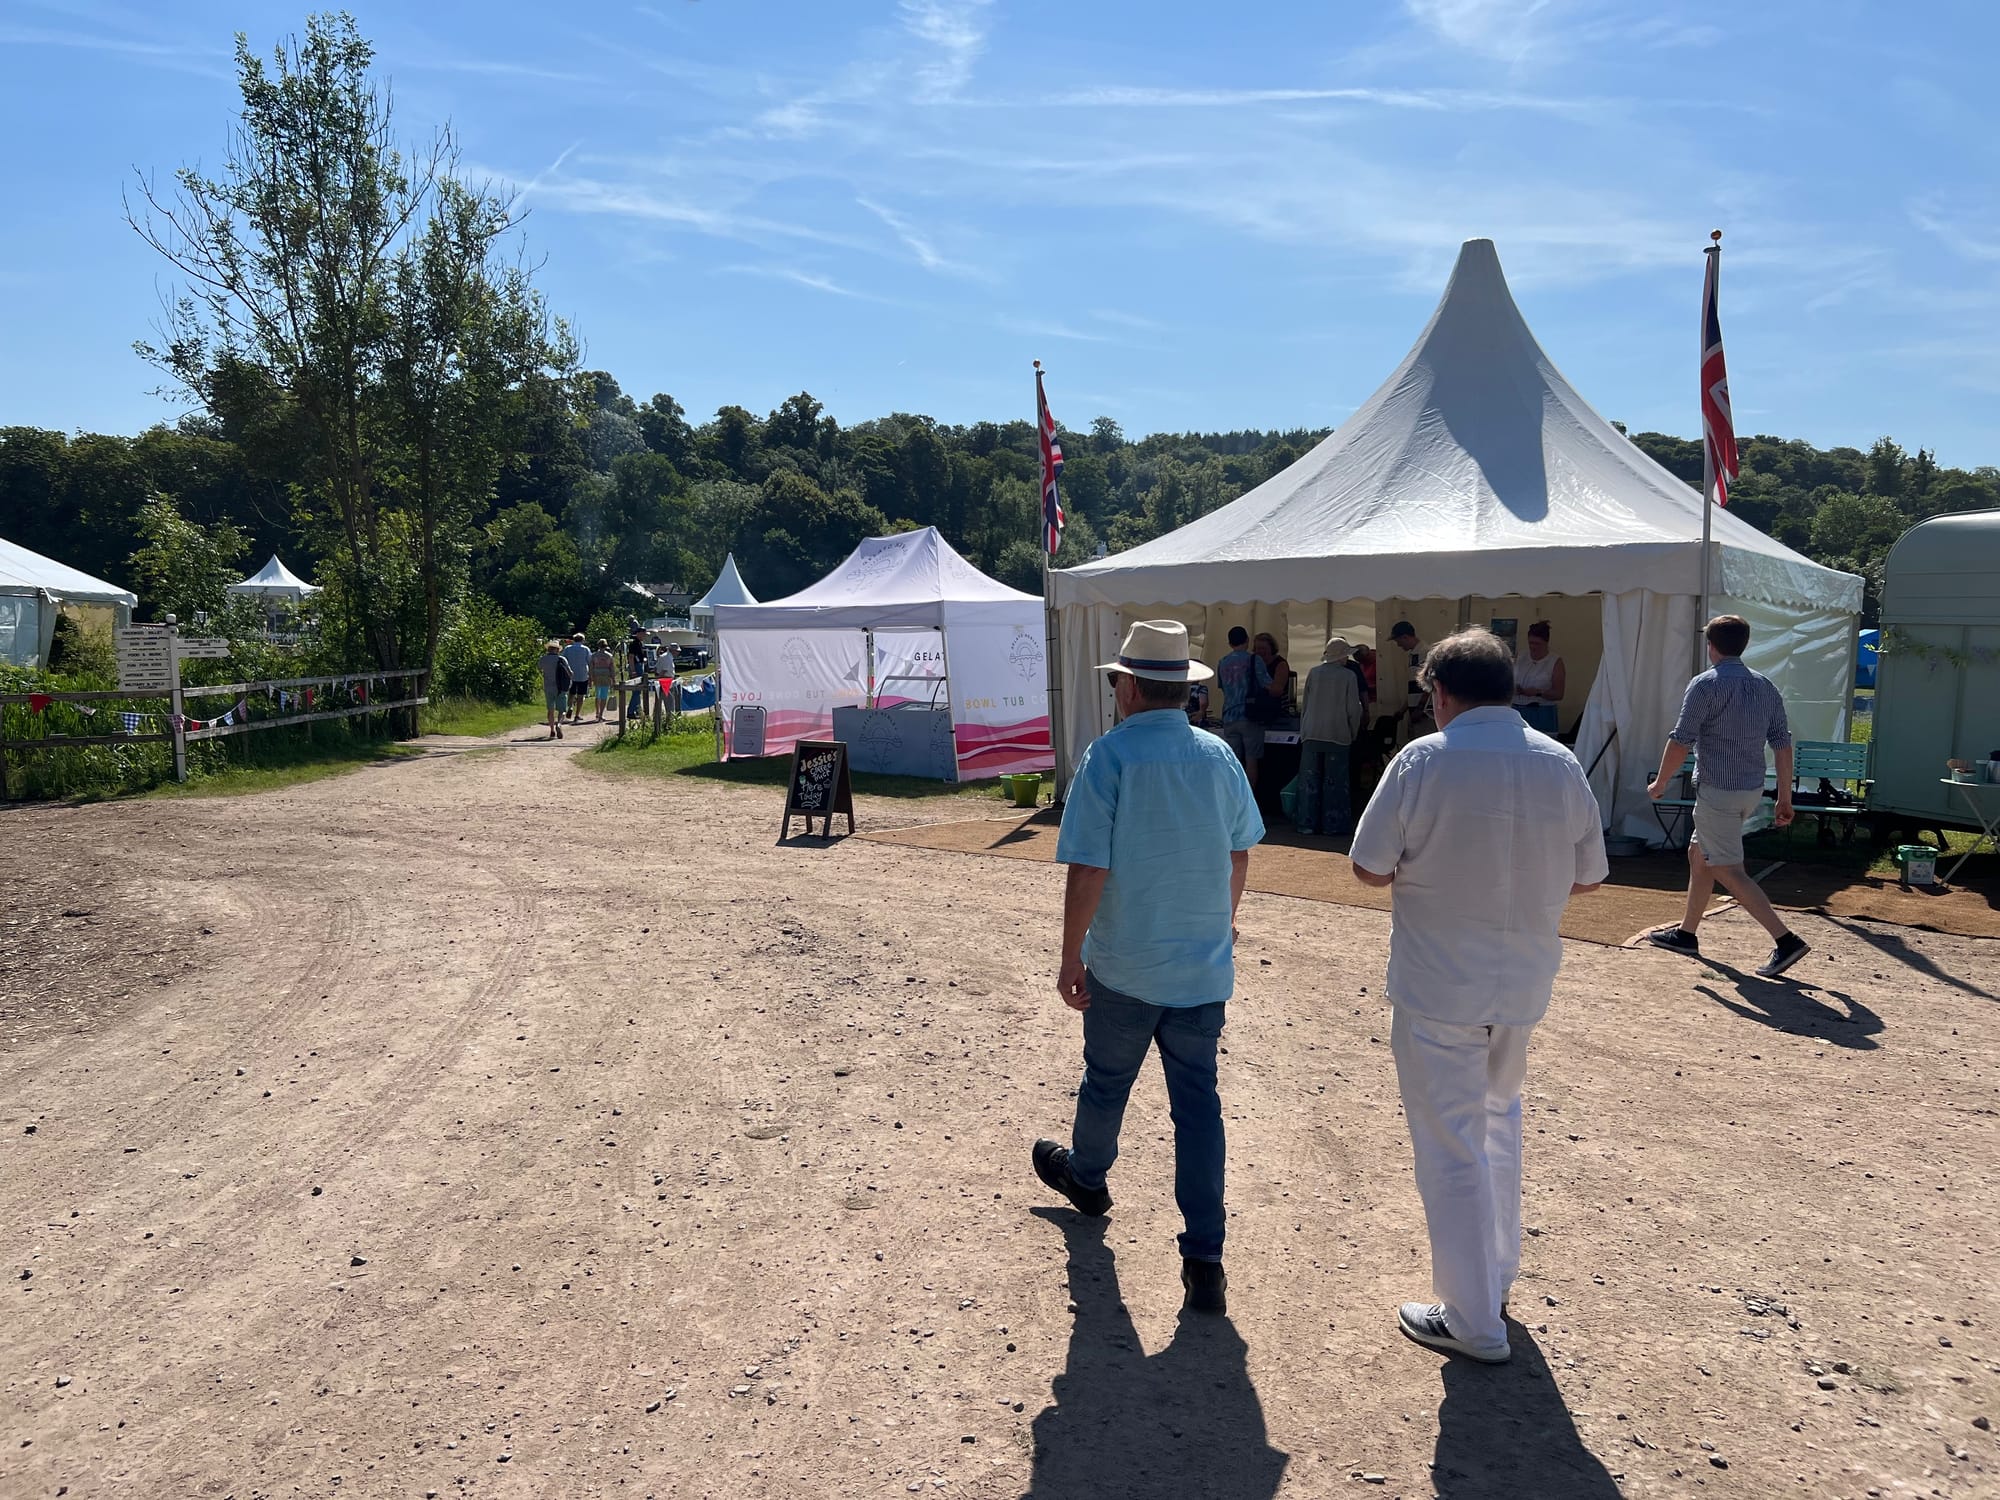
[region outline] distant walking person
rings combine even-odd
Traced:
[[[1255,788],[1265,748],[1266,723],[1262,714],[1251,712],[1253,696],[1268,696],[1272,685],[1269,667],[1260,655],[1251,652],[1248,631],[1239,626],[1230,628],[1227,638],[1232,649],[1221,660],[1215,672],[1223,694],[1221,736],[1244,768],[1250,787]]]
[[[1391,1042],[1429,1235],[1435,1302],[1401,1304],[1398,1327],[1418,1343],[1493,1364],[1511,1357],[1504,1311],[1519,1266],[1522,1152],[1521,1097],[1530,1035],[1546,1011],[1562,955],[1558,923],[1570,895],[1596,888],[1609,873],[1596,800],[1574,755],[1514,713],[1513,656],[1497,637],[1477,628],[1459,632],[1433,648],[1421,672],[1441,730],[1408,744],[1390,763],[1357,828],[1350,854],[1357,879],[1393,891],[1388,992],[1393,1009]]]
[[[1264,833],[1245,774],[1224,744],[1188,723],[1185,708],[1190,683],[1210,677],[1210,668],[1190,659],[1186,628],[1176,621],[1133,624],[1116,660],[1099,668],[1111,674],[1121,723],[1089,745],[1071,780],[1055,858],[1068,866],[1058,989],[1065,1004],[1083,1013],[1084,1070],[1069,1148],[1047,1138],[1036,1142],[1031,1156],[1037,1176],[1086,1215],[1104,1215],[1113,1203],[1107,1188],[1129,1093],[1151,1048],[1159,1047],[1175,1133],[1175,1196],[1186,1227],[1179,1238],[1186,1309],[1219,1313],[1227,1310],[1223,1269],[1225,1136],[1217,1085],[1218,1044],[1233,986],[1234,921],[1248,869],[1248,852]]]
[[[1747,621],[1729,614],[1710,621],[1705,632],[1711,668],[1690,681],[1649,795],[1661,799],[1693,750],[1697,758],[1693,834],[1688,847],[1690,881],[1682,924],[1649,933],[1652,943],[1676,953],[1699,954],[1698,928],[1718,881],[1775,941],[1773,952],[1755,973],[1766,978],[1781,975],[1809,951],[1809,946],[1789,930],[1745,868],[1743,824],[1760,806],[1764,797],[1766,745],[1774,752],[1776,772],[1775,826],[1784,827],[1794,821],[1793,786],[1794,751],[1782,695],[1771,681],[1746,667],[1740,659],[1751,638]]]
[[[1352,747],[1365,719],[1359,674],[1352,669],[1350,643],[1335,636],[1326,643],[1321,664],[1306,675],[1300,720],[1301,758],[1295,826],[1300,833],[1344,836],[1351,831],[1350,768]]]
[[[576,631],[561,652],[570,669],[571,677],[569,691],[569,718],[571,723],[580,723],[589,685],[591,652],[586,643],[584,632]]]
[[[547,717],[548,739],[562,739],[561,721],[571,685],[570,670],[557,641],[552,639],[546,642],[540,665]]]
[[[607,706],[616,676],[616,659],[609,649],[607,638],[599,638],[589,659],[589,679],[594,692],[597,722],[602,722],[605,718]]]

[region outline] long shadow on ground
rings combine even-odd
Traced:
[[[1121,1296],[1114,1254],[1104,1241],[1106,1222],[1053,1208],[1032,1211],[1061,1230],[1067,1243],[1069,1293],[1076,1306],[1066,1368],[1053,1382],[1053,1402],[1033,1420],[1034,1458],[1029,1500],[1078,1500],[1082,1497],[1131,1497],[1135,1500],[1266,1500],[1276,1494],[1290,1457],[1269,1444],[1261,1404],[1247,1372],[1247,1347],[1228,1317],[1183,1314],[1171,1343],[1154,1355],[1145,1354]]]
[[[1532,1334],[1517,1322],[1509,1325],[1513,1359],[1504,1366],[1486,1366],[1448,1357],[1439,1370],[1444,1388],[1431,1484],[1440,1500],[1617,1500],[1621,1492],[1604,1465],[1585,1448],[1546,1361]]]
[[[1694,990],[1740,1016],[1786,1034],[1806,1037],[1851,1050],[1876,1050],[1880,1045],[1874,1038],[1885,1029],[1880,1015],[1848,994],[1828,988],[1761,978],[1706,959],[1708,966],[1728,976],[1736,991],[1735,999],[1706,984],[1697,984]],[[1836,1001],[1844,1010],[1824,1002]]]

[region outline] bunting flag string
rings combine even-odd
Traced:
[[[33,693],[28,696],[28,705],[31,713],[37,715],[44,713],[53,701],[53,696],[49,694]]]

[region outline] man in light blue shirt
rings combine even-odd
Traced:
[[[1130,1091],[1150,1049],[1159,1046],[1175,1126],[1176,1198],[1187,1227],[1179,1238],[1187,1308],[1220,1313],[1227,1307],[1223,1272],[1225,1139],[1217,1086],[1217,1046],[1233,984],[1234,922],[1252,848],[1264,832],[1245,773],[1224,743],[1189,724],[1184,710],[1189,684],[1212,676],[1206,665],[1190,660],[1186,628],[1175,621],[1135,623],[1115,661],[1100,668],[1112,674],[1121,722],[1088,748],[1068,789],[1056,858],[1068,867],[1059,991],[1065,1003],[1084,1014],[1084,1067],[1070,1149],[1044,1138],[1032,1153],[1037,1175],[1085,1214],[1102,1215],[1112,1204],[1106,1185]]]

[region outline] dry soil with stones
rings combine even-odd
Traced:
[[[1134,1092],[1109,1220],[1080,1220],[1032,1178],[1031,1140],[1066,1133],[1079,1066],[1079,1022],[1053,994],[1060,874],[1051,866],[850,841],[777,845],[778,793],[689,778],[634,780],[592,770],[581,735],[553,746],[521,737],[256,796],[0,811],[10,882],[0,944],[0,1496],[1538,1496],[1992,1496],[2000,1493],[2000,967],[1993,944],[1802,917],[1816,952],[1785,985],[1745,978],[1763,944],[1740,915],[1703,934],[1718,964],[1572,943],[1528,1081],[1527,1243],[1509,1367],[1462,1366],[1397,1337],[1393,1305],[1428,1291],[1427,1253],[1386,1038],[1386,914],[1256,894],[1247,898],[1222,1076],[1230,1149],[1229,1317],[1181,1320],[1168,1120],[1156,1071]],[[863,827],[1001,811],[997,803],[861,799]]]

